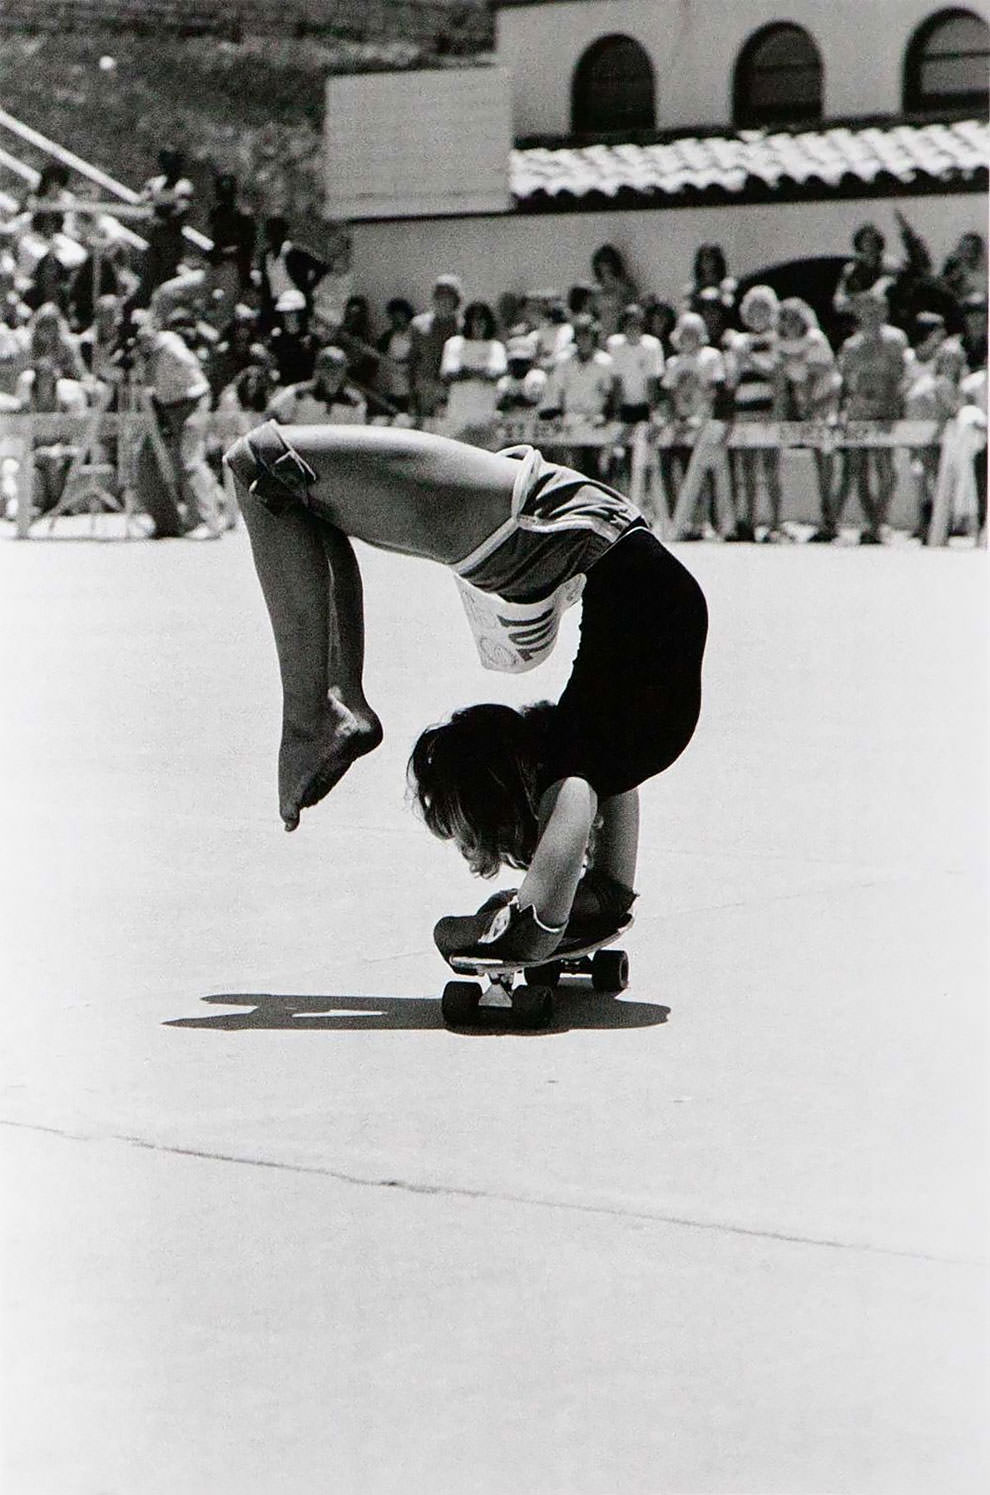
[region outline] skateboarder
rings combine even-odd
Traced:
[[[638,786],[676,760],[692,736],[699,715],[707,610],[700,588],[683,566],[656,540],[634,506],[612,489],[543,459],[531,446],[494,453],[423,432],[397,428],[277,426],[270,422],[238,441],[228,454],[276,641],[283,692],[283,727],[279,758],[279,808],[287,830],[295,830],[302,810],[323,798],[353,763],[383,740],[380,720],[365,698],[362,681],[364,644],[361,580],[350,539],[440,562],[456,572],[484,662],[502,668],[528,668],[551,651],[563,608],[583,591],[580,646],[562,699],[518,712],[498,704],[470,707],[422,735],[410,759],[410,777],[427,825],[438,836],[455,841],[475,872],[491,876],[503,863],[526,870],[518,892],[498,895],[470,918],[437,930],[444,951],[482,946],[490,954],[543,960],[558,946],[570,919],[617,927],[632,904],[638,828]]]

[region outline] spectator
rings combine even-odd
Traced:
[[[256,424],[266,417],[269,407],[278,387],[274,367],[263,346],[256,343],[252,348],[253,358],[220,393],[217,400],[217,410],[224,414],[240,414],[258,418],[250,424]]]
[[[620,400],[619,383],[613,360],[599,345],[600,328],[597,320],[586,313],[573,319],[574,342],[551,371],[541,413],[544,418],[571,417],[591,425],[603,424],[615,416]],[[594,476],[599,474],[602,457],[602,446],[582,444],[568,448],[567,463]]]
[[[838,413],[840,382],[834,354],[812,308],[799,297],[785,299],[779,307],[779,365],[777,377],[777,413],[783,420],[834,423]],[[834,461],[833,453],[824,446],[813,448],[819,499],[820,524],[810,538],[817,543],[828,543],[837,537],[831,508]]]
[[[16,396],[21,410],[41,414],[85,415],[88,403],[85,389],[79,381],[63,376],[57,363],[49,357],[38,357],[19,377]],[[71,435],[47,435],[35,438],[33,453],[34,487],[34,509],[40,515],[55,509],[63,497],[69,472],[78,451],[78,442],[74,442]]]
[[[29,324],[30,358],[33,364],[44,358],[52,361],[61,377],[82,381],[86,378],[86,372],[76,339],[70,332],[67,324],[58,307],[52,303],[46,303],[38,308]]]
[[[252,358],[217,396],[214,413],[208,428],[207,459],[225,490],[225,497],[229,494],[228,479],[222,467],[223,454],[233,441],[268,418],[268,407],[278,388],[274,364],[263,344],[255,343],[251,350]],[[234,527],[236,513],[227,502],[228,527]]]
[[[165,147],[158,154],[159,173],[147,180],[141,194],[153,211],[147,236],[148,245],[143,264],[140,284],[134,302],[141,307],[148,305],[156,288],[177,275],[184,255],[185,243],[183,230],[188,221],[193,199],[193,184],[184,174],[185,163],[183,153],[174,147]]]
[[[210,351],[207,363],[208,378],[215,398],[247,367],[255,360],[255,348],[258,335],[258,315],[252,308],[244,304],[236,304],[228,323],[221,331],[219,339]]]
[[[334,336],[334,343],[347,354],[349,379],[367,393],[375,384],[379,359],[374,345],[369,303],[365,296],[357,294],[349,297],[346,302],[341,323]]]
[[[931,445],[914,450],[911,459],[911,474],[915,487],[918,517],[914,535],[925,543],[930,528],[940,455],[939,441],[945,426],[962,405],[961,382],[966,371],[965,353],[957,338],[946,338],[942,317],[937,317],[938,326],[929,326],[929,322],[936,320],[936,313],[917,320],[923,337],[908,359],[904,399],[904,414],[907,419],[936,421],[939,434]]]
[[[288,222],[282,215],[273,215],[265,219],[263,241],[259,257],[258,274],[260,297],[260,328],[266,334],[277,325],[277,302],[288,293],[297,291],[302,294],[305,309],[311,311],[313,290],[323,272],[323,267],[311,254],[293,244],[288,235]]]
[[[30,365],[30,334],[18,309],[20,302],[10,293],[0,298],[0,393],[12,398],[15,394],[18,377]]]
[[[627,271],[622,254],[614,245],[607,243],[600,246],[592,256],[591,266],[595,281],[594,310],[600,325],[603,339],[617,333],[623,309],[637,300],[637,289]]]
[[[971,456],[975,505],[975,531],[977,543],[986,545],[988,465],[986,457],[987,437],[988,384],[986,360],[980,368],[964,376],[959,387],[963,403],[953,423],[957,433],[957,447],[963,459],[968,451]]]
[[[137,287],[137,279],[127,269],[124,245],[110,236],[98,219],[91,217],[88,221],[84,233],[83,245],[86,250],[86,256],[72,275],[68,290],[68,310],[74,329],[79,330],[88,328],[94,319],[96,301],[102,296],[113,295],[123,302],[133,294]]]
[[[567,312],[572,324],[576,317],[584,315],[595,315],[596,284],[585,282],[578,282],[570,287],[567,298]]]
[[[411,328],[412,336],[409,364],[412,391],[411,402],[413,413],[426,418],[436,415],[445,402],[447,387],[440,374],[444,344],[461,330],[459,310],[463,298],[459,280],[454,275],[442,275],[435,282],[432,295],[432,309],[414,317]]]
[[[666,364],[662,384],[669,396],[672,418],[680,430],[682,440],[661,452],[661,471],[668,493],[673,497],[685,474],[691,457],[691,446],[686,438],[694,436],[712,418],[725,387],[726,371],[722,354],[709,343],[707,325],[700,313],[687,311],[679,317],[672,336],[675,352]],[[704,536],[695,513],[682,539],[697,540]],[[707,501],[710,509],[716,499],[710,475],[703,486],[700,501]]]
[[[776,293],[769,286],[757,285],[746,291],[739,308],[743,331],[727,330],[724,340],[727,388],[733,393],[733,419],[738,423],[769,421],[774,412],[780,358],[778,327],[779,303]],[[737,524],[726,538],[732,541],[754,541],[757,515],[759,478],[762,471],[770,508],[770,525],[763,538],[772,543],[784,538],[781,526],[782,499],[779,446],[756,448],[739,448],[731,454]]]
[[[988,272],[986,240],[979,232],[968,232],[963,234],[943,265],[941,277],[943,283],[957,302],[962,305],[970,296],[986,297]]]
[[[859,294],[878,286],[886,295],[894,282],[898,272],[897,264],[886,255],[886,240],[875,224],[867,223],[857,228],[852,239],[854,256],[841,271],[833,301],[834,310],[843,317],[856,316],[854,300]]]
[[[309,328],[309,317],[305,293],[295,288],[282,292],[275,305],[276,323],[268,338],[268,344],[276,363],[281,385],[286,386],[312,378],[319,341]]]
[[[237,198],[237,178],[228,172],[217,175],[215,183],[215,199],[208,215],[208,231],[214,245],[207,255],[210,272],[210,287],[216,302],[214,310],[217,321],[225,322],[235,304],[249,294],[256,233],[255,219],[240,207]]]
[[[490,425],[496,413],[496,385],[507,369],[505,345],[496,337],[496,323],[493,309],[485,302],[475,300],[465,308],[462,331],[447,339],[442,352],[440,373],[449,386],[446,411],[446,422],[451,434],[464,437],[467,433]]]
[[[340,347],[328,346],[318,353],[312,378],[278,392],[270,402],[268,412],[271,418],[283,424],[364,424],[366,417],[366,403],[363,395],[347,383],[348,361],[346,353]]]
[[[377,389],[393,411],[403,414],[410,410],[411,382],[409,367],[412,345],[411,326],[415,310],[406,298],[396,297],[387,302],[386,311],[389,325],[378,341],[379,361],[376,382]]]
[[[619,384],[618,420],[630,425],[649,421],[658,403],[664,360],[662,346],[657,338],[644,330],[644,309],[636,303],[631,303],[624,308],[619,320],[619,330],[607,338],[606,349],[612,361]]]
[[[498,412],[510,415],[534,411],[544,400],[548,377],[544,369],[535,365],[531,340],[524,328],[511,333],[506,346],[507,371],[499,380],[496,386],[496,407]]]
[[[143,381],[152,393],[154,412],[170,470],[164,475],[169,492],[163,500],[156,450],[146,440],[138,455],[138,486],[155,526],[154,538],[183,534],[196,540],[219,537],[219,505],[222,496],[206,461],[202,412],[209,400],[209,384],[199,359],[175,328],[158,329],[148,320],[138,328],[137,347],[143,362]],[[181,509],[176,509],[173,494],[178,497]]]
[[[559,358],[573,343],[573,329],[567,317],[567,311],[562,297],[554,290],[531,292],[526,299],[526,316],[532,341],[535,362],[541,369],[550,370]]]
[[[887,295],[882,285],[876,282],[870,289],[857,293],[851,302],[860,329],[841,346],[839,366],[843,382],[843,410],[848,421],[893,421],[901,416],[903,385],[909,362],[906,334],[887,323]],[[860,536],[860,544],[880,544],[896,481],[892,449],[888,447],[848,447],[844,479],[837,498],[834,522],[837,527],[849,488],[854,484],[867,525]]]
[[[677,311],[672,305],[653,296],[648,296],[643,300],[644,320],[644,331],[654,337],[660,342],[665,361],[674,353],[671,337],[677,322]]]
[[[705,323],[708,343],[718,349],[726,332],[734,323],[738,285],[736,279],[729,275],[725,254],[720,244],[706,243],[699,246],[694,258],[692,282],[686,287],[682,299],[681,310],[700,315]]]
[[[78,265],[79,255],[71,251],[67,255],[64,248],[54,237],[46,241],[44,250],[34,267],[29,285],[24,293],[24,302],[34,310],[46,303],[54,304],[62,314],[68,313],[71,281],[74,267]],[[36,226],[43,215],[35,215]]]
[[[78,337],[78,346],[83,363],[90,378],[106,383],[115,382],[119,376],[119,369],[114,360],[119,349],[124,318],[120,298],[114,294],[102,295],[97,301],[93,321]]]
[[[978,371],[986,365],[987,357],[988,325],[988,311],[986,290],[969,295],[960,306],[962,326],[961,331],[961,341],[966,355],[968,367],[972,371]]]

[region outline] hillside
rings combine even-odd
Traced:
[[[257,207],[284,207],[292,215],[310,211],[319,198],[318,163],[325,77],[333,73],[465,64],[467,60],[437,57],[434,45],[405,40],[374,42],[254,36],[237,43],[211,37],[139,36],[132,33],[7,33],[0,34],[0,100],[6,110],[135,187],[153,170],[156,153],[168,141],[181,145],[203,189],[214,170],[236,171],[247,197]]]

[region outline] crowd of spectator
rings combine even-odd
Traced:
[[[68,171],[51,166],[20,210],[0,222],[0,411],[78,414],[95,404],[122,410],[136,387],[150,391],[160,437],[136,462],[138,497],[160,534],[217,535],[225,522],[217,460],[224,433],[270,417],[286,423],[391,421],[434,422],[463,439],[486,442],[522,415],[560,424],[560,448],[574,465],[618,483],[629,477],[628,441],[588,441],[590,427],[651,423],[669,430],[659,453],[660,501],[671,507],[690,458],[693,435],[709,421],[892,421],[904,416],[946,424],[967,404],[986,411],[987,256],[981,235],[965,233],[940,269],[903,217],[897,257],[872,223],[861,226],[827,307],[756,284],[742,292],[719,245],[702,244],[681,294],[667,301],[635,283],[618,249],[606,243],[593,254],[588,282],[502,297],[497,306],[467,297],[458,274],[439,274],[426,309],[397,296],[377,310],[359,293],[334,301],[320,294],[327,267],[292,240],[289,223],[276,215],[259,222],[239,205],[237,180],[221,174],[205,218],[213,247],[198,251],[187,230],[195,198],[180,151],[165,148],[142,193],[145,248],[70,192]],[[820,517],[814,540],[835,539],[846,503],[854,491],[864,516],[863,543],[881,540],[896,481],[891,448],[843,447],[814,450]],[[735,541],[784,539],[781,451],[754,447],[732,451],[731,478]],[[47,442],[35,451],[35,502],[40,513],[59,505],[67,444]],[[938,462],[936,445],[914,454],[918,534],[927,532]],[[690,535],[711,533],[713,494],[703,484]],[[985,520],[985,478],[978,481],[976,527]]]

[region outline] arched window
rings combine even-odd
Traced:
[[[601,39],[588,48],[576,66],[572,87],[572,131],[576,134],[625,134],[656,129],[654,70],[648,54],[637,41],[625,35],[611,35]]]
[[[789,23],[767,26],[754,34],[744,46],[735,67],[733,113],[736,126],[755,126],[767,124],[810,123],[822,118],[823,67],[815,41],[804,28]]]
[[[950,9],[933,16],[918,29],[907,48],[904,75],[904,108],[906,112],[959,112],[971,110],[984,114],[990,106],[990,83],[987,78],[990,65],[990,29],[982,18],[967,9]]]

